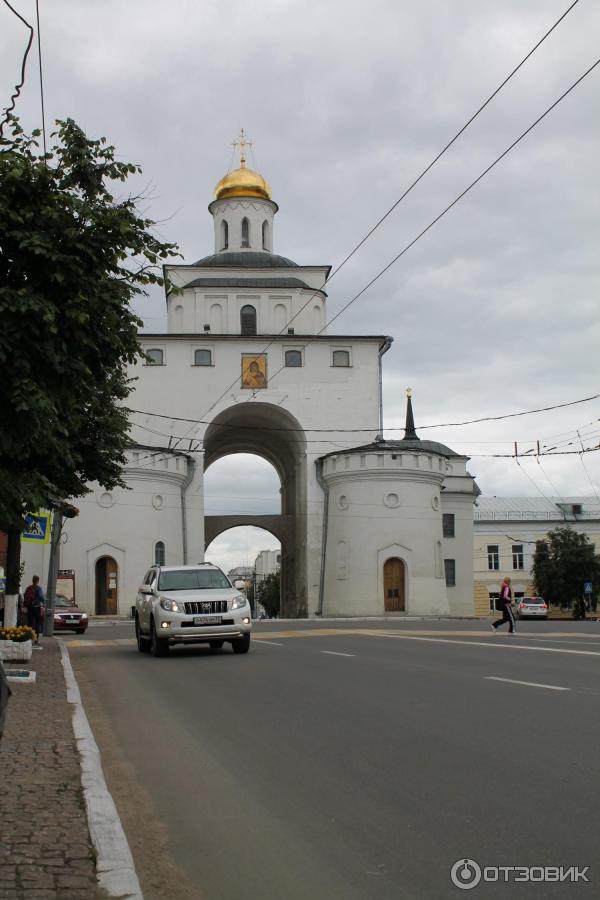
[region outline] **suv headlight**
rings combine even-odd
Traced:
[[[231,609],[233,610],[243,608],[246,604],[246,597],[239,594],[234,597],[231,604]]]
[[[168,598],[160,597],[159,604],[162,609],[171,612],[183,612],[183,610],[177,602]]]

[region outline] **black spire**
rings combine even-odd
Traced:
[[[407,402],[406,417],[405,432],[403,440],[421,440],[416,433],[415,429],[411,397],[412,392],[409,387],[407,390]]]

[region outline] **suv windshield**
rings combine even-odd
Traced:
[[[219,589],[231,589],[231,584],[224,574],[219,569],[206,569],[202,570],[177,570],[161,572],[158,583],[158,590],[167,591],[190,590]]]

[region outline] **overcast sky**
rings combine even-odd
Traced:
[[[338,264],[570,4],[565,0],[412,0],[328,0],[253,0],[86,2],[40,0],[47,126],[57,118],[73,117],[91,137],[105,135],[123,159],[141,164],[144,174],[136,188],[147,187],[146,213],[157,221],[163,239],[177,242],[187,263],[213,251],[212,220],[206,209],[217,181],[231,167],[231,142],[243,125],[254,144],[252,164],[268,179],[280,209],[275,221],[274,250],[302,264]],[[489,175],[333,325],[334,333],[390,333],[395,342],[384,359],[384,423],[388,428],[402,423],[405,386],[412,386],[417,427],[561,404],[598,393],[600,204],[598,191],[600,66]],[[599,57],[600,4],[581,0],[563,22],[431,172],[328,286],[330,318],[351,298]],[[565,446],[581,432],[587,447],[600,441],[600,403],[596,400],[566,409],[493,423],[421,431],[473,457],[469,465],[485,495],[591,495],[600,490],[600,453],[522,462],[485,456],[535,446]],[[27,31],[6,6],[0,5],[0,105],[5,106],[19,72]],[[245,467],[244,509],[271,510],[279,488],[266,463]],[[230,508],[243,489],[234,479],[235,461],[224,460],[206,476],[212,510]],[[258,548],[275,546],[270,536],[223,536],[219,560],[225,565],[252,562]],[[29,58],[26,84],[17,108],[27,129],[41,124],[36,47]],[[165,330],[164,299],[159,294],[137,305],[150,332]],[[34,0],[12,0],[25,19],[35,23]]]

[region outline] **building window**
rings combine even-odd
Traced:
[[[445,559],[444,562],[446,586],[456,586],[456,561],[453,559]]]
[[[228,249],[228,225],[227,221],[223,220],[221,224],[221,249],[224,250]]]
[[[500,610],[500,606],[499,593],[497,592],[489,592],[489,608],[491,612],[495,612]]]
[[[154,553],[154,564],[160,566],[165,566],[165,546],[164,542],[160,541],[155,544]]]
[[[442,517],[443,535],[444,538],[455,538],[455,514],[443,513]]]
[[[488,563],[488,570],[499,570],[499,545],[487,545]]]
[[[269,229],[268,222],[265,220],[262,225],[262,246],[264,250],[269,250]]]
[[[512,545],[512,550],[513,570],[524,570],[524,560],[523,545]]]
[[[194,366],[212,366],[212,355],[211,350],[207,349],[196,349],[194,355]]]
[[[251,305],[246,305],[241,308],[240,314],[241,334],[244,335],[257,335],[257,320],[256,309]]]
[[[285,367],[302,367],[302,355],[301,351],[297,350],[286,350],[285,353]]]
[[[241,225],[241,246],[244,248],[250,247],[250,224],[248,218],[243,218]]]
[[[149,365],[164,365],[164,355],[162,349],[152,348],[145,351],[147,357],[146,364]]]
[[[350,355],[349,351],[345,350],[334,350],[332,356],[332,365],[335,367],[350,367]]]

